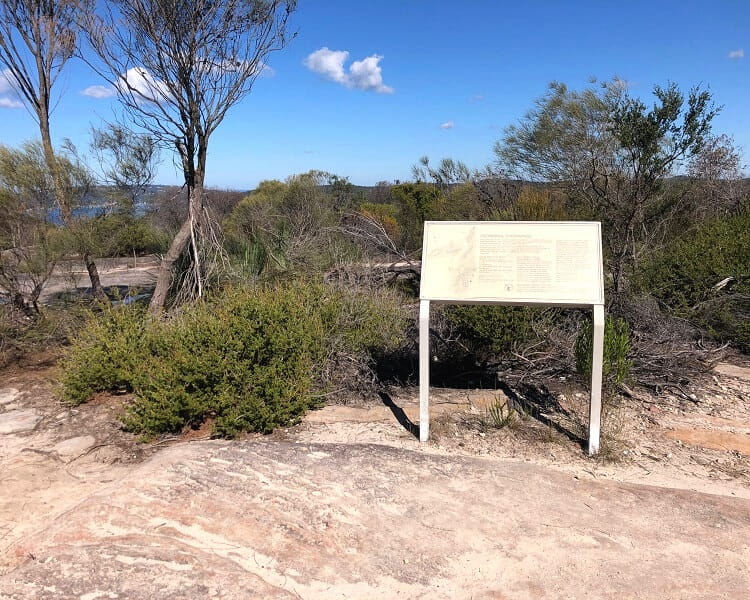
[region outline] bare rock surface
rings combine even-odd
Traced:
[[[29,431],[34,429],[42,418],[42,417],[32,410],[17,409],[4,412],[0,412],[0,434],[15,434]]]
[[[91,448],[97,442],[93,435],[86,435],[67,439],[55,444],[52,449],[56,453],[61,457],[68,458],[79,456],[84,452]]]
[[[33,430],[0,436],[0,599],[279,598],[746,598],[750,583],[750,461],[738,445],[750,435],[750,383],[741,377],[717,372],[686,396],[664,391],[655,396],[640,390],[605,415],[603,446],[609,453],[596,459],[586,456],[579,439],[586,421],[587,395],[579,388],[563,380],[551,392],[561,408],[552,412],[557,429],[526,416],[503,428],[493,427],[487,409],[506,397],[498,390],[433,389],[433,426],[430,444],[417,442],[418,393],[410,388],[387,390],[371,401],[327,406],[296,426],[234,442],[207,441],[211,424],[142,444],[119,423],[128,395],[100,395],[77,407],[64,405],[54,393],[56,371],[41,359],[0,373],[9,401],[0,405],[0,416],[22,408],[42,418]]]
[[[18,399],[21,393],[18,389],[14,388],[2,388],[0,391],[0,406],[6,405],[11,403]]]
[[[714,367],[714,371],[722,375],[726,375],[747,381],[750,381],[750,367],[743,366],[725,363],[720,363]]]
[[[185,598],[564,598],[745,598],[750,585],[750,500],[612,481],[596,481],[513,460],[437,454],[378,444],[329,444],[259,439],[240,442],[203,441],[169,447],[115,480],[103,484],[38,533],[27,536],[15,549],[16,566],[0,578],[0,599],[40,598]]]

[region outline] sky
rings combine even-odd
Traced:
[[[426,155],[434,162],[449,156],[477,169],[493,162],[492,148],[507,126],[520,120],[553,81],[560,81],[577,90],[586,86],[592,76],[604,81],[616,76],[627,82],[631,93],[651,104],[653,85],[674,82],[685,92],[700,83],[723,109],[714,121],[714,132],[731,135],[743,151],[743,163],[750,163],[750,0],[660,0],[619,2],[614,0],[505,2],[498,0],[384,0],[365,2],[330,0],[300,0],[290,26],[299,33],[284,50],[268,55],[266,72],[257,80],[250,95],[232,109],[210,140],[206,179],[209,186],[242,190],[254,189],[261,180],[282,178],[314,169],[335,173],[360,186],[410,178],[411,166]],[[82,61],[70,60],[58,86],[59,99],[50,120],[54,142],[69,138],[84,152],[88,147],[92,125],[98,127],[116,115],[117,100],[103,93],[105,84]],[[13,95],[0,73],[0,143],[13,146],[38,136],[37,125]],[[155,184],[181,184],[172,154],[165,151]]]

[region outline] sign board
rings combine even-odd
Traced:
[[[589,306],[603,303],[603,284],[600,223],[590,222],[425,222],[420,299],[447,302],[567,305]]]
[[[420,441],[426,441],[429,436],[429,302],[473,304],[532,305],[592,307],[594,316],[592,371],[589,434],[589,454],[597,454],[599,445],[604,317],[604,308],[601,226],[599,222],[509,222],[425,221],[420,291]]]

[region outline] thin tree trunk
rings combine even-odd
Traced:
[[[60,210],[61,220],[66,227],[71,228],[73,221],[72,206],[65,193],[65,186],[60,174],[51,140],[49,124],[46,108],[43,106],[38,115],[40,132],[42,140],[42,147],[46,162],[53,180],[56,202]],[[108,303],[109,299],[102,286],[96,264],[88,253],[84,253],[83,260],[90,279],[93,294],[99,301]],[[41,98],[46,102],[46,95]]]
[[[102,302],[109,303],[109,299],[101,283],[96,264],[87,253],[84,257],[84,260],[91,283],[93,295]]]
[[[198,214],[201,204],[202,186],[197,186],[189,192],[189,206],[188,215],[173,240],[167,252],[160,262],[156,284],[149,306],[149,311],[157,315],[164,309],[172,278],[172,269],[175,262],[180,256],[191,240],[192,230],[192,214]]]
[[[69,200],[65,195],[64,184],[61,180],[60,174],[52,143],[48,119],[45,107],[42,107],[38,113],[39,125],[43,151],[46,163],[53,181],[55,199],[59,209],[62,222],[68,228],[71,224],[73,219],[72,210]]]
[[[83,260],[85,265],[90,279],[93,294],[95,298],[102,302],[109,303],[109,299],[104,290],[100,280],[97,266],[88,253],[84,253]]]
[[[11,295],[11,302],[12,306],[23,313],[26,317],[31,318],[35,318],[38,314],[38,310],[34,310],[34,306],[28,303],[23,296],[23,295],[17,292],[13,292]]]

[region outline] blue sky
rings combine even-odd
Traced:
[[[319,168],[349,178],[355,184],[370,185],[382,180],[409,179],[411,165],[425,154],[435,161],[448,156],[478,168],[492,161],[492,147],[506,126],[519,120],[554,79],[580,89],[592,75],[604,80],[617,76],[629,82],[632,94],[648,98],[654,85],[675,81],[685,91],[697,83],[709,88],[723,112],[715,119],[714,132],[731,134],[743,149],[744,163],[750,162],[750,2],[746,0],[703,2],[664,0],[617,2],[608,0],[503,2],[487,0],[383,0],[376,2],[301,0],[292,25],[299,33],[286,49],[268,57],[273,74],[258,79],[252,93],[231,111],[210,142],[207,179],[208,185],[251,190],[261,181]],[[71,60],[58,90],[62,94],[51,120],[53,139],[71,138],[80,148],[87,148],[90,127],[112,118],[116,99],[83,96],[85,88],[102,83],[84,64]],[[2,107],[8,100],[0,80],[0,142],[11,146],[38,136],[36,125],[24,109]],[[166,153],[156,183],[170,184],[180,182],[171,156]]]

